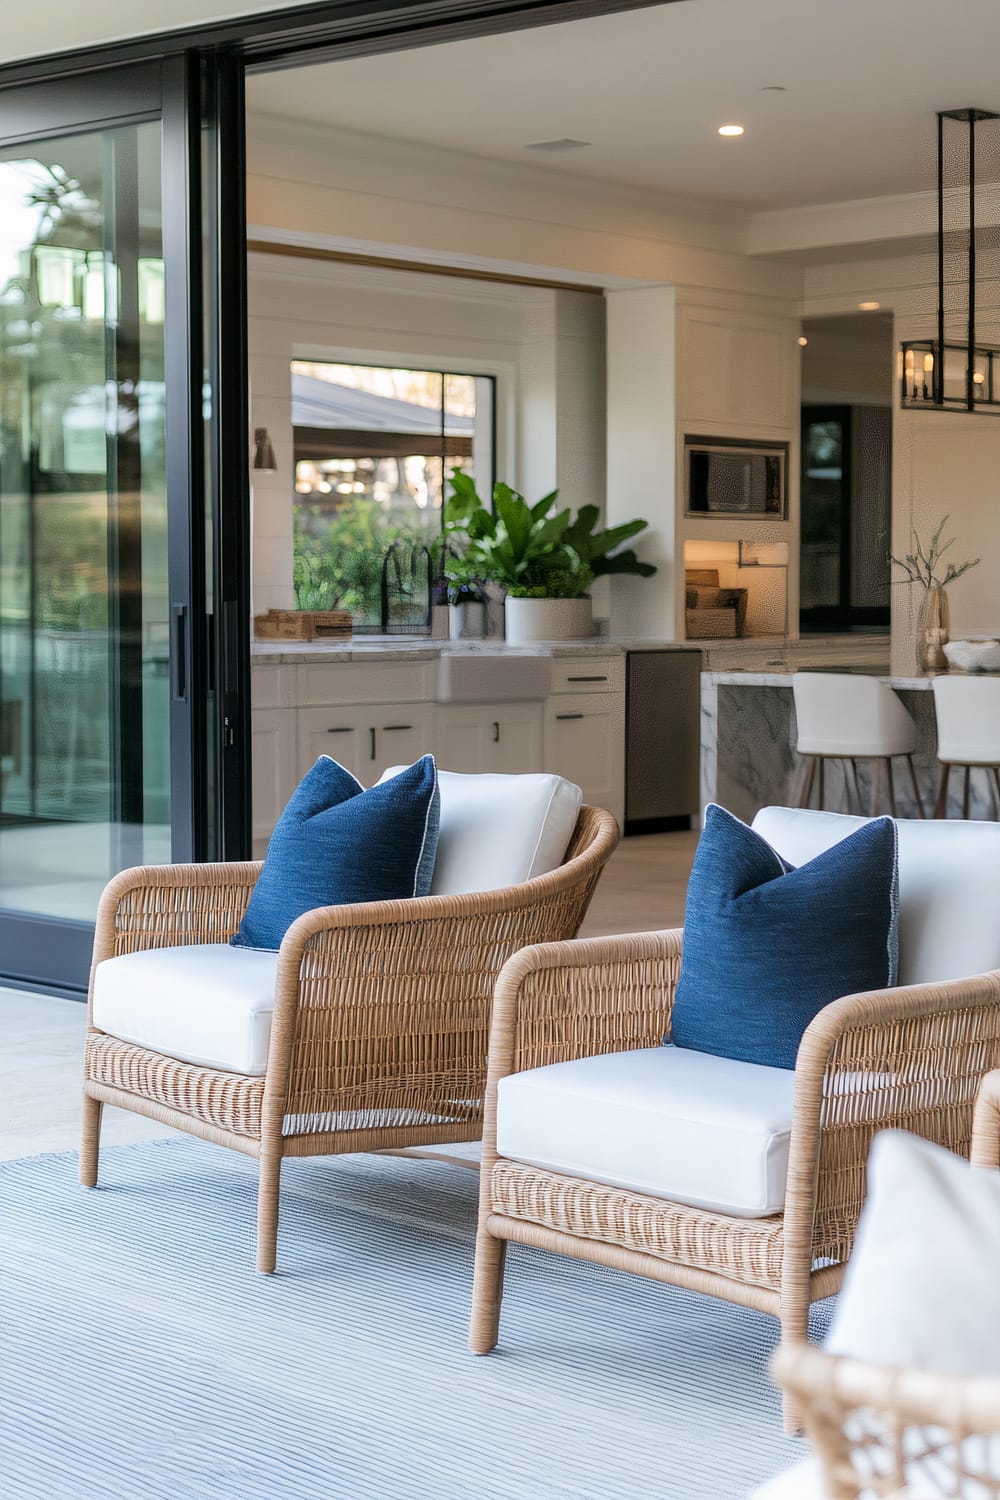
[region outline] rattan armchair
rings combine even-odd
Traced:
[[[537,946],[512,957],[500,976],[494,1006],[484,1124],[481,1196],[470,1339],[472,1351],[484,1354],[497,1344],[506,1242],[513,1241],[582,1258],[748,1306],[779,1317],[784,1338],[805,1341],[810,1303],[837,1291],[848,1259],[865,1192],[865,1163],[875,1131],[898,1126],[968,1155],[975,1097],[981,1078],[1000,1063],[1000,971],[969,978],[851,995],[826,1007],[807,1029],[798,1057],[785,1211],[765,1218],[735,1218],[500,1158],[496,1145],[497,1089],[504,1075],[596,1054],[658,1046],[669,1026],[682,949],[681,930]]]
[[[620,834],[612,814],[584,806],[562,866],[520,885],[481,893],[324,908],[309,912],[291,926],[280,949],[266,1075],[254,1077],[193,1065],[108,1036],[93,1025],[93,972],[86,1047],[80,1181],[96,1186],[102,1108],[109,1103],[259,1159],[257,1269],[267,1273],[275,1268],[280,1170],[285,1157],[396,1149],[477,1139],[480,1134],[490,1011],[497,974],[513,952],[541,940],[574,937]],[[98,910],[93,963],[143,949],[226,942],[238,927],[262,865],[245,863],[136,868],[111,880]]]
[[[969,1500],[1000,1500],[1000,1378],[967,1377],[875,1366],[850,1358],[832,1355],[798,1342],[782,1343],[773,1362],[774,1375],[800,1412],[819,1467],[815,1492],[831,1500],[861,1500],[862,1496],[890,1497],[895,1500],[934,1493]],[[974,1164],[996,1170],[1000,1165],[1000,1073],[994,1072],[984,1080],[975,1112],[971,1154]]]

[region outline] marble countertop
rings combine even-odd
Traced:
[[[620,636],[590,637],[581,640],[511,645],[498,638],[462,641],[415,636],[384,637],[360,636],[349,639],[311,642],[254,640],[250,646],[254,662],[286,665],[349,662],[437,660],[441,655],[512,655],[562,657],[622,655],[630,651],[700,652],[705,666],[714,672],[728,670],[761,686],[771,668],[788,674],[798,665],[830,665],[842,669],[860,666],[878,670],[887,647],[884,638],[831,636],[788,641],[781,637],[748,637],[740,639],[673,641]],[[761,670],[747,672],[733,664],[744,656],[773,654],[775,659],[760,662]]]
[[[282,664],[328,664],[340,662],[413,661],[437,660],[443,655],[486,655],[563,657],[623,655],[625,648],[622,643],[594,637],[578,641],[510,645],[499,639],[488,639],[463,641],[435,640],[423,636],[419,637],[358,638],[329,642],[253,641],[251,651],[254,662]],[[667,649],[682,649],[677,642]]]
[[[765,687],[790,689],[792,685],[790,679],[796,667],[790,666],[782,670],[760,671],[734,669],[722,671],[707,671],[702,674],[703,681],[719,686]],[[875,670],[862,672],[857,675],[869,675],[895,689],[906,691],[930,691],[936,676],[949,674],[929,674],[918,676],[897,676]],[[955,675],[983,675],[983,674],[953,674]]]

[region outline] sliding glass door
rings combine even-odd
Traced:
[[[75,987],[84,982],[98,900],[108,877],[126,867],[193,853],[193,789],[206,778],[192,739],[192,700],[199,665],[191,650],[192,621],[204,615],[205,600],[192,597],[191,553],[199,517],[191,509],[190,463],[176,463],[195,443],[183,356],[168,384],[167,308],[184,338],[192,326],[184,314],[185,267],[165,265],[164,223],[186,203],[166,201],[164,187],[185,198],[185,172],[164,153],[164,68],[159,63],[66,83],[0,93],[0,822],[0,973],[10,980]]]

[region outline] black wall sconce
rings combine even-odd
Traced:
[[[277,473],[277,465],[275,453],[267,427],[259,427],[254,429],[254,450],[252,468],[256,473]]]

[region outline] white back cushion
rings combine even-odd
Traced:
[[[904,985],[962,977],[1000,968],[1000,824],[987,822],[898,820],[900,918],[899,927],[899,984]],[[859,817],[802,809],[771,807],[760,810],[751,825],[788,863],[801,866],[869,820]]]
[[[582,799],[581,787],[552,774],[467,774],[439,771],[440,809],[440,832],[431,894],[465,894],[516,885],[557,868],[562,863],[575,826]],[[398,774],[403,767],[392,767],[382,775],[382,782]]]

